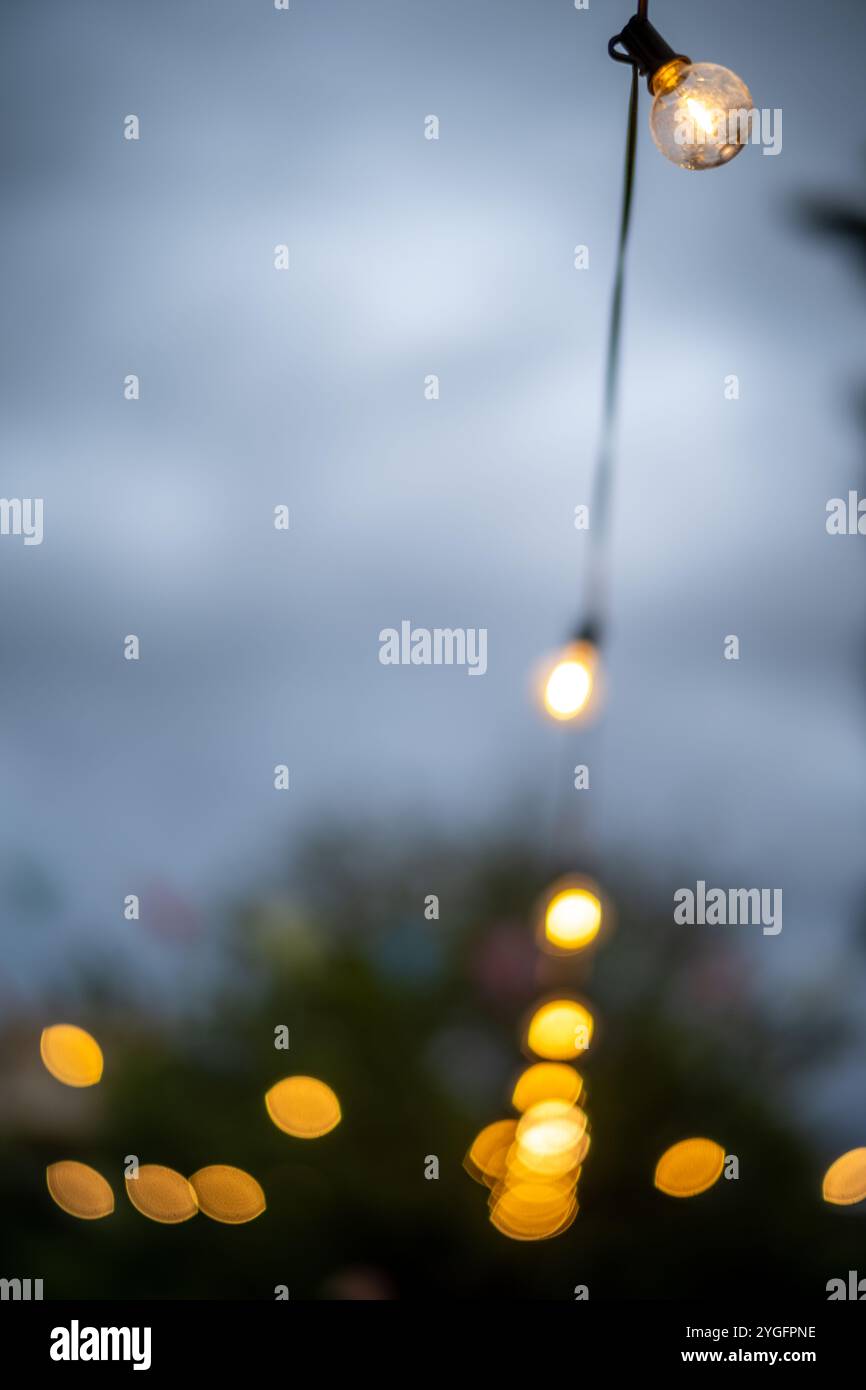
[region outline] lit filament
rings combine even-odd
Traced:
[[[712,114],[701,101],[688,97],[686,104],[692,120],[704,131],[706,135],[712,137],[715,131],[715,122]]]

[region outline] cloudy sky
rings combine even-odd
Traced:
[[[6,189],[3,496],[45,498],[44,544],[0,537],[3,803],[0,879],[7,929],[5,991],[28,987],[83,943],[119,930],[122,895],[159,880],[204,906],[257,876],[323,816],[487,828],[516,813],[553,835],[577,760],[591,761],[594,832],[611,856],[627,851],[664,895],[685,880],[784,888],[785,932],[770,942],[772,972],[839,972],[862,886],[864,541],[826,536],[825,502],[861,484],[862,441],[853,408],[862,365],[864,289],[842,251],[797,226],[797,202],[813,194],[858,198],[866,143],[861,98],[866,9],[852,0],[652,1],[651,17],[676,48],[739,72],[758,106],[783,109],[783,152],[773,159],[754,147],[716,173],[685,174],[655,152],[642,99],[611,558],[613,610],[605,722],[590,738],[547,727],[532,704],[531,671],[579,617],[584,550],[572,510],[590,497],[619,197],[628,76],[605,52],[631,7],[601,0],[578,12],[569,0],[293,0],[287,13],[262,0],[124,0],[37,5],[5,5],[2,141]],[[417,625],[488,628],[488,673],[380,666],[378,632],[406,619]],[[35,872],[57,885],[59,908],[31,932],[19,885]],[[274,764],[290,765],[291,791],[273,791]],[[741,637],[740,663],[721,658],[727,633]],[[127,633],[140,636],[141,661],[122,660]],[[289,533],[272,528],[277,503],[291,507]],[[126,374],[140,375],[141,400],[123,400]],[[290,271],[274,271],[275,244],[289,245]],[[127,114],[140,116],[140,141],[122,139]],[[589,270],[573,269],[574,245],[589,246]],[[739,375],[740,400],[725,400],[724,378]],[[424,398],[427,374],[440,376],[440,400]],[[424,140],[427,115],[439,117],[439,141]]]

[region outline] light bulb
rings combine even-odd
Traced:
[[[597,935],[602,923],[602,905],[597,895],[585,887],[568,887],[556,893],[547,905],[544,918],[544,931],[546,939],[550,944],[562,951],[576,951],[590,944]]]
[[[572,644],[560,652],[543,677],[542,698],[545,709],[550,716],[559,721],[571,720],[587,712],[590,705],[596,680],[598,657],[596,647],[588,641],[580,641]]]
[[[556,1176],[566,1173],[576,1164],[587,1123],[586,1115],[579,1107],[557,1100],[541,1102],[529,1108],[518,1123],[516,1133],[517,1151],[514,1158],[531,1172]]]
[[[632,64],[640,74],[646,76],[654,100],[650,115],[650,126],[654,141],[663,155],[679,167],[695,170],[718,167],[730,161],[749,140],[753,113],[751,93],[740,78],[726,68],[710,63],[694,63],[684,54],[676,52],[642,14],[638,13],[629,20],[622,32],[611,39],[607,52],[617,61]]]
[[[535,1012],[529,1022],[526,1037],[527,1047],[538,1056],[553,1061],[569,1061],[588,1049],[594,1026],[593,1018],[588,1009],[575,999],[563,998],[549,1001],[541,1005]]]
[[[730,70],[712,63],[690,63],[675,57],[652,75],[651,86],[654,98],[650,114],[650,129],[657,147],[668,160],[682,168],[696,170],[718,167],[730,161],[748,143],[751,125],[752,97],[746,85]]]
[[[534,908],[534,925],[539,948],[549,955],[561,956],[572,955],[592,945],[602,931],[609,932],[612,927],[611,907],[597,884],[586,876],[568,875],[556,880],[539,898]]]

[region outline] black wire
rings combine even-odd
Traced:
[[[590,511],[590,547],[585,626],[593,631],[598,639],[603,631],[606,599],[605,545],[613,467],[615,427],[619,390],[626,249],[631,219],[637,141],[638,69],[633,65],[629,100],[619,236],[608,332],[601,431]]]
[[[631,85],[629,97],[620,223],[607,344],[601,433],[591,500],[587,589],[583,622],[573,635],[591,634],[597,645],[603,638],[606,596],[605,543],[613,464],[614,429],[618,397],[626,250],[631,219],[636,154],[639,71],[633,60],[620,58],[631,63]],[[602,853],[597,834],[591,838],[580,817],[579,830],[569,823],[571,806],[570,783],[563,775],[561,751],[557,748],[555,788],[552,798],[553,816],[548,839],[551,876],[562,871],[562,863],[573,860],[575,839],[579,834],[582,844],[582,856],[601,870]],[[647,0],[639,0],[638,15],[646,16]],[[597,788],[594,797],[597,824],[599,793]],[[588,760],[582,751],[581,761]]]

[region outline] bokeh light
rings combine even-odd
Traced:
[[[542,1101],[529,1108],[518,1123],[516,1134],[516,1158],[524,1167],[539,1175],[560,1177],[576,1168],[581,1142],[586,1130],[586,1115],[580,1108],[561,1101]]]
[[[528,1025],[526,1041],[530,1050],[540,1057],[555,1061],[569,1061],[587,1049],[591,1040],[594,1025],[592,1016],[586,1007],[574,999],[560,998],[543,1003],[535,1012]]]
[[[541,1162],[535,1155],[529,1154],[518,1144],[513,1145],[508,1154],[505,1173],[500,1182],[510,1185],[520,1182],[555,1182],[565,1184],[571,1191],[575,1188],[580,1175],[584,1159],[589,1149],[590,1140],[588,1134],[584,1134],[575,1150],[564,1151],[558,1155],[549,1155]]]
[[[511,1119],[492,1122],[479,1132],[472,1144],[464,1160],[464,1167],[477,1182],[487,1185],[504,1177],[506,1170],[507,1157],[515,1138],[517,1126],[517,1122]]]
[[[508,1150],[504,1174],[493,1186],[489,1201],[491,1223],[503,1234],[513,1240],[546,1240],[568,1229],[577,1214],[576,1190],[583,1160],[589,1148],[586,1117],[582,1110],[564,1101],[542,1101],[530,1107],[518,1123],[514,1142]]]
[[[549,1100],[559,1100],[575,1104],[582,1094],[583,1084],[580,1075],[570,1066],[563,1063],[549,1062],[540,1062],[526,1068],[516,1082],[512,1096],[512,1106],[522,1113],[532,1105]]]
[[[492,1195],[490,1201],[490,1220],[501,1233],[513,1239],[526,1241],[548,1239],[567,1230],[577,1214],[577,1203],[573,1188],[565,1188],[553,1183],[534,1183],[528,1182],[505,1186]]]
[[[557,953],[571,953],[585,948],[597,937],[603,921],[603,904],[595,886],[584,880],[571,879],[561,881],[555,885],[547,897],[540,923],[542,944],[553,947]]]
[[[560,651],[541,676],[541,698],[546,712],[555,720],[566,721],[588,714],[592,706],[597,685],[598,663],[598,652],[594,645],[584,640],[572,644]]]
[[[43,1029],[40,1040],[40,1053],[45,1067],[56,1079],[66,1085],[74,1087],[86,1087],[99,1083],[103,1070],[103,1055],[98,1043],[90,1034],[75,1025],[65,1024],[56,1024]]]
[[[140,1166],[136,1177],[127,1176],[125,1180],[126,1192],[131,1203],[141,1214],[153,1221],[164,1224],[179,1224],[192,1218],[198,1212],[198,1203],[194,1189],[184,1175],[165,1166],[152,1164]]]
[[[257,1218],[266,1208],[265,1195],[259,1183],[248,1172],[228,1165],[210,1165],[197,1171],[189,1180],[194,1190],[200,1210],[212,1219],[225,1224],[243,1224]]]
[[[698,1195],[713,1186],[721,1175],[724,1166],[725,1150],[714,1141],[704,1138],[691,1138],[679,1142],[666,1150],[657,1163],[653,1184],[660,1190],[670,1196],[682,1198]]]
[[[84,1220],[103,1219],[114,1211],[115,1201],[111,1186],[99,1172],[85,1164],[71,1160],[64,1160],[48,1166],[46,1173],[48,1190],[54,1202],[69,1215]]]
[[[273,1123],[285,1133],[297,1138],[310,1139],[321,1137],[332,1131],[341,1121],[341,1108],[335,1092],[324,1082],[311,1076],[295,1075],[284,1079],[274,1085],[265,1096],[266,1109]]]
[[[830,1165],[823,1179],[822,1194],[825,1201],[837,1205],[852,1205],[866,1199],[866,1147],[860,1147],[844,1153]]]

